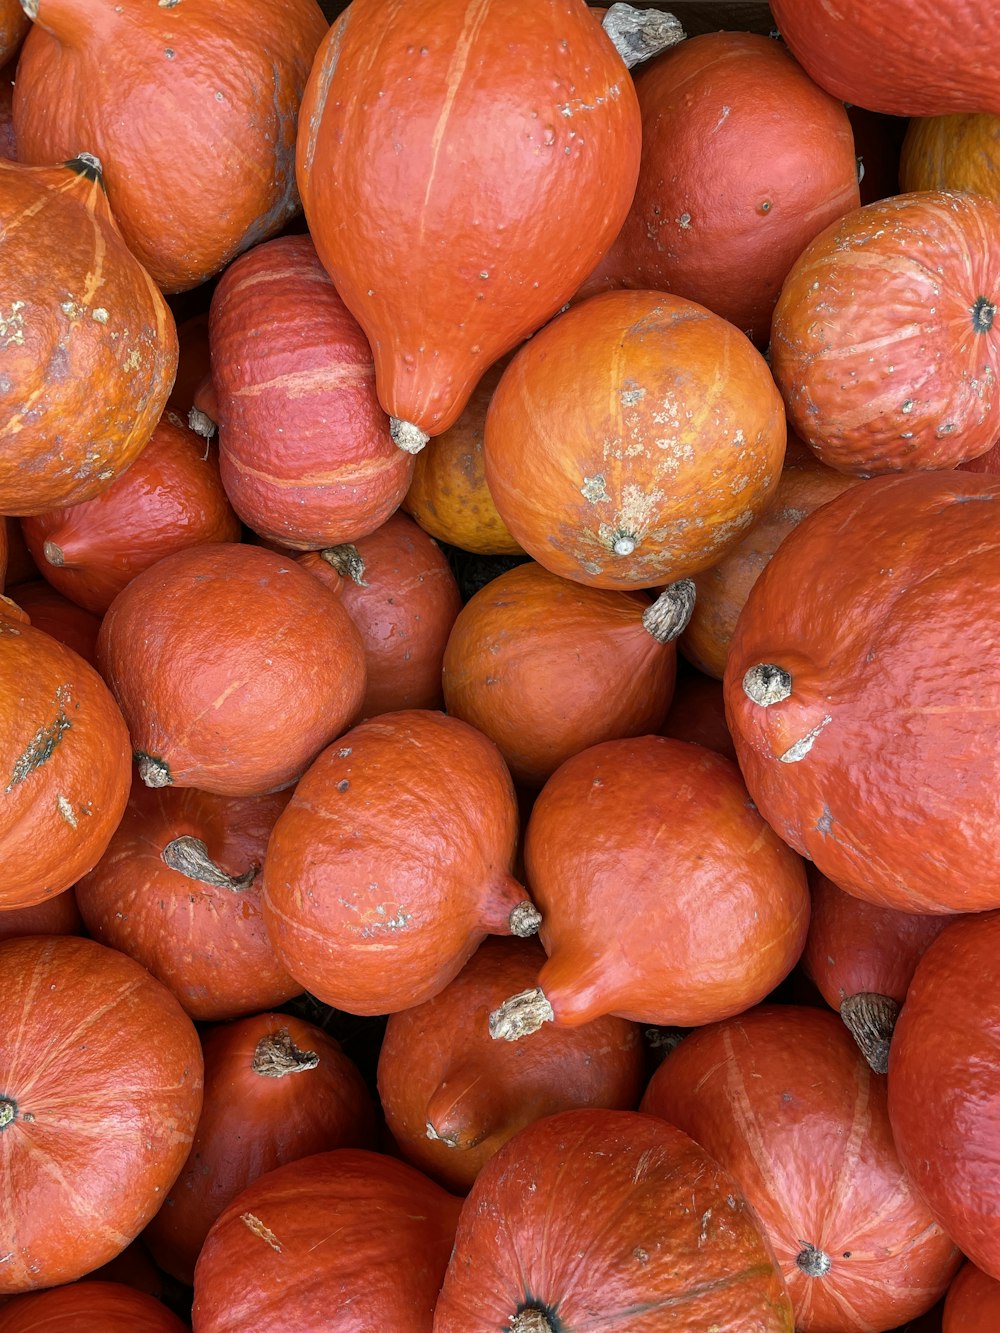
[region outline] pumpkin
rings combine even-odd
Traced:
[[[378,1059],[378,1092],[388,1128],[404,1158],[455,1193],[466,1193],[487,1160],[524,1125],[575,1105],[635,1109],[645,1082],[644,1046],[638,1026],[608,1015],[576,1029],[545,1028],[523,1045],[497,1045],[490,1039],[487,1014],[509,995],[531,985],[545,956],[537,940],[487,938],[455,979],[434,999],[389,1017]]]
[[[567,760],[546,783],[533,806],[525,834],[525,876],[543,918],[539,934],[548,956],[533,987],[513,997],[490,1016],[492,1035],[513,1041],[549,1021],[573,1027],[610,1012],[642,1023],[687,1027],[717,1021],[762,1000],[794,966],[804,946],[809,908],[805,871],[800,858],[767,826],[750,801],[736,765],[702,746],[655,736],[605,741]]]
[[[497,744],[516,783],[538,788],[565,759],[603,740],[657,731],[664,719],[672,697],[676,660],[669,609],[656,607],[645,594],[589,587],[557,576],[533,561],[502,574],[474,595],[457,616],[444,652],[443,683],[446,710],[481,730]]]
[[[959,470],[971,472],[995,474],[1000,472],[1000,438],[987,452],[959,465]]]
[[[119,1254],[152,1217],[183,1164],[193,1138],[202,1103],[202,1055],[195,1028],[170,992],[133,960],[94,941],[72,937],[34,936],[0,943],[0,984],[11,1013],[19,1016],[0,1031],[0,1068],[4,1069],[0,1111],[0,1229],[5,1238],[5,1262],[0,1268],[0,1294],[12,1294],[73,1281]]]
[[[210,372],[209,312],[206,308],[184,320],[177,327],[179,350],[177,374],[168,400],[168,408],[186,420],[188,413],[193,406],[195,392]]]
[[[174,993],[185,1010],[197,1021],[227,1019],[283,1004],[301,989],[276,960],[261,913],[259,874],[272,826],[289,798],[287,791],[259,797],[229,797],[187,788],[152,789],[136,779],[125,813],[101,861],[75,884],[77,901],[90,936],[135,958]]]
[[[90,501],[24,518],[21,524],[30,553],[47,580],[61,593],[101,617],[119,592],[140,572],[172,552],[196,544],[239,541],[241,527],[221,485],[217,459],[205,453],[204,442],[172,413],[163,414],[141,454],[128,471]]]
[[[691,617],[677,644],[685,657],[704,673],[722,681],[735,625],[751,587],[784,538],[807,514],[856,483],[856,479],[819,465],[812,456],[802,465],[785,465],[776,489],[762,515],[742,540],[711,567],[694,575],[695,600]]]
[[[0,221],[5,239],[0,251],[0,288],[6,293],[0,311],[0,513],[31,514],[92,499],[131,464],[147,442],[166,403],[179,354],[173,318],[156,286],[127,248],[104,195],[100,162],[86,153],[61,166],[30,167],[0,159]]]
[[[354,720],[365,689],[364,654],[360,636],[343,605],[293,561],[256,546],[224,543],[178,550],[136,576],[118,596],[104,617],[98,641],[98,661],[126,717],[143,780],[150,786],[181,785],[225,795],[259,795],[295,781],[319,751]]]
[[[415,447],[454,424],[484,371],[558,311],[608,247],[624,220],[638,176],[641,124],[634,88],[626,67],[583,0],[480,0],[475,8],[433,0],[359,0],[341,14],[320,46],[303,100],[295,166],[309,231],[335,286],[371,342],[379,397],[398,437]]]
[[[244,1333],[250,1327],[293,1330],[328,1326],[332,1312],[344,1328],[431,1333],[433,1309],[454,1236],[460,1202],[407,1164],[368,1150],[343,1148],[286,1164],[264,1175],[237,1196],[213,1225],[195,1270],[193,1326],[199,1333]]]
[[[19,0],[0,0],[0,66],[15,57],[19,47],[30,25],[29,18]]]
[[[301,779],[271,835],[265,863],[263,904],[267,925],[279,959],[301,986],[326,1004],[354,1014],[387,1014],[429,1000],[449,983],[488,933],[534,933],[539,916],[511,874],[518,829],[518,811],[510,776],[494,744],[466,723],[431,710],[404,710],[370,719],[353,728],[319,755]]]
[[[62,892],[29,907],[9,908],[0,912],[0,940],[31,935],[78,935],[83,933],[84,927],[72,888]]]
[[[20,55],[14,101],[14,124],[20,159],[43,164],[73,155],[82,144],[106,160],[108,195],[128,246],[165,292],[195,287],[222,269],[235,255],[279,231],[299,207],[292,163],[298,114],[305,81],[327,25],[316,0],[229,0],[224,23],[213,0],[191,0],[125,9],[114,0],[24,0],[34,23]]]
[[[983,609],[1000,590],[1000,557],[996,542],[997,478],[956,472],[920,473],[866,480],[811,514],[786,538],[749,594],[732,639],[724,683],[727,715],[750,796],[773,828],[839,887],[871,903],[907,912],[940,913],[983,910],[1000,904],[1000,863],[996,846],[1000,669]]]
[[[153,1296],[117,1282],[107,1281],[88,1281],[18,1296],[0,1308],[0,1333],[103,1333],[110,1329],[128,1329],[130,1333],[184,1333],[186,1326],[179,1317]]]
[[[469,552],[481,554],[521,554],[521,548],[498,513],[486,483],[483,444],[486,412],[507,361],[505,357],[488,369],[476,384],[464,409],[453,425],[430,441],[415,457],[413,476],[402,506],[430,536]]]
[[[697,743],[721,754],[735,762],[736,754],[732,736],[726,723],[724,700],[721,682],[693,668],[682,658],[679,662],[673,700],[661,729],[661,734],[675,739]]]
[[[887,1071],[889,1046],[898,1013],[921,955],[953,917],[907,913],[869,903],[843,891],[811,867],[807,871],[810,885],[811,911],[809,931],[801,963],[829,1006],[838,1011],[874,1070],[883,1074]]]
[[[974,1264],[966,1263],[956,1276],[947,1293],[943,1314],[942,1333],[993,1333],[1000,1321],[1000,1282],[976,1268]]]
[[[215,287],[210,314],[212,380],[223,484],[238,514],[255,532],[289,547],[306,550],[352,542],[374,531],[393,513],[406,493],[413,470],[413,457],[395,445],[376,395],[371,350],[363,332],[335,290],[308,236],[290,235],[263,243],[233,262]]]
[[[770,363],[786,405],[790,425],[828,466],[860,476],[899,471],[948,468],[984,452],[1000,434],[1000,326],[994,329],[996,302],[1000,297],[1000,203],[972,194],[929,190],[894,196],[853,211],[821,232],[797,259],[786,278],[774,312]]]
[[[177,1279],[191,1285],[197,1259],[212,1224],[227,1205],[254,1180],[286,1162],[339,1147],[372,1147],[376,1117],[371,1097],[357,1068],[343,1053],[337,1041],[318,1028],[291,1015],[263,1012],[225,1025],[210,1027],[202,1035],[205,1072],[203,1109],[188,1159],[158,1212],[142,1235],[158,1264]]]
[[[996,953],[1000,939],[1000,913],[992,912],[950,922],[919,960],[897,1022],[889,1054],[888,1101],[892,1130],[902,1163],[936,1219],[966,1256],[989,1276],[1000,1281],[1000,1145],[995,1108],[1000,1100],[1000,1010],[995,982]]]
[[[100,618],[62,595],[44,579],[38,578],[25,583],[19,583],[13,591],[16,603],[28,616],[33,627],[44,632],[71,649],[91,665],[96,667],[96,642],[100,627]]]
[[[771,0],[770,9],[784,42],[815,82],[839,99],[876,111],[903,116],[926,116],[955,111],[1000,111],[1000,80],[993,73],[993,58],[999,54],[991,0],[954,0],[943,23],[940,11],[920,0],[850,0]],[[914,32],[926,32],[928,41],[914,42]]]
[[[94,668],[43,631],[30,626],[11,603],[0,604],[0,776],[0,862],[3,866],[0,909],[29,907],[66,890],[103,855],[125,808],[130,778],[130,755],[127,729],[112,694]]]
[[[737,328],[689,300],[657,292],[612,291],[591,297],[556,318],[516,353],[500,380],[487,414],[484,446],[487,482],[500,514],[525,551],[552,572],[596,587],[639,589],[684,579],[711,565],[740,540],[764,508],[779,479],[787,435],[781,401],[764,359]]]
[[[943,190],[970,191],[1000,202],[1000,114],[968,113],[910,118],[900,153],[899,184],[902,191]]]
[[[367,683],[361,712],[365,717],[408,708],[440,708],[443,702],[442,665],[447,640],[461,605],[460,593],[447,558],[435,542],[404,514],[395,512],[378,530],[351,543],[300,556],[301,565],[337,594],[359,630],[364,645]]]
[[[554,1333],[581,1327],[597,1333],[659,1333],[668,1326],[680,1333],[702,1333],[710,1327],[724,1333],[792,1333],[792,1310],[772,1253],[744,1196],[733,1178],[683,1132],[653,1117],[628,1111],[576,1109],[549,1116],[522,1129],[484,1166],[461,1211],[455,1245],[435,1312],[434,1333],[488,1333],[501,1328],[517,1333]]]
[[[642,156],[637,189],[625,225],[584,289],[601,284],[668,291],[701,304],[740,328],[758,345],[767,345],[774,304],[786,273],[809,241],[829,223],[860,204],[852,129],[842,102],[817,87],[782,45],[756,33],[718,31],[690,38],[636,72],[635,83],[642,115]]]
[[[796,1005],[764,1005],[725,1022],[691,1033],[669,1054],[653,1075],[640,1107],[688,1133],[736,1180],[758,1217],[778,1260],[795,1312],[795,1328],[802,1333],[862,1333],[890,1329],[928,1310],[946,1289],[961,1259],[953,1243],[935,1222],[899,1162],[889,1122],[884,1081],[875,1075],[834,1013]]]

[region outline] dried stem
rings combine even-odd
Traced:
[[[491,1038],[498,1040],[515,1041],[540,1029],[545,1022],[555,1020],[551,1005],[541,989],[533,988],[516,994],[505,1001],[489,1015],[489,1027]]]
[[[191,879],[213,887],[226,889],[235,892],[242,892],[250,886],[257,875],[259,867],[253,866],[241,876],[235,877],[228,875],[209,857],[206,844],[200,839],[190,835],[181,835],[166,844],[161,853],[161,859],[169,868]]]
[[[260,1039],[256,1047],[251,1066],[254,1073],[266,1077],[280,1078],[292,1073],[303,1072],[316,1068],[320,1062],[318,1054],[311,1051],[302,1051],[297,1048],[287,1028],[283,1028]]]
[[[639,9],[625,3],[613,3],[603,18],[602,26],[629,70],[681,42],[686,37],[680,22],[674,15],[655,9]]]
[[[886,1074],[888,1069],[889,1050],[894,1029],[900,1010],[900,1005],[891,997],[875,993],[860,992],[846,998],[841,1005],[840,1014],[871,1068],[878,1074]]]
[[[681,579],[667,586],[660,594],[656,601],[646,608],[642,617],[643,627],[659,642],[665,644],[677,639],[687,627],[694,609],[696,597],[696,586],[692,579]]]

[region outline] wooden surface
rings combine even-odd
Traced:
[[[737,30],[769,33],[775,26],[767,4],[759,0],[628,0],[638,7],[656,7],[672,13],[680,20],[687,36],[692,36],[706,32],[721,30]],[[319,0],[326,17],[331,20],[346,8],[346,0]]]

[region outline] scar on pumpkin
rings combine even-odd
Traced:
[[[277,1253],[282,1253],[282,1246],[273,1232],[258,1218],[250,1212],[241,1214],[240,1219],[250,1231],[261,1239]]]
[[[5,789],[7,793],[29,777],[32,773],[49,759],[67,730],[71,729],[72,724],[65,711],[64,704],[69,696],[69,686],[60,686],[56,693],[55,700],[58,709],[55,719],[50,723],[39,728],[24,751],[14,763],[10,780]]]

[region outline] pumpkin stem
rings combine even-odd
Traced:
[[[625,3],[613,3],[605,14],[602,26],[628,69],[634,68],[637,64],[656,56],[685,39],[685,34],[680,22],[675,16],[655,9],[641,10]]]
[[[860,992],[846,998],[840,1008],[841,1016],[871,1068],[878,1074],[887,1074],[889,1050],[895,1025],[900,1012],[900,1006],[893,998],[881,994]]]
[[[537,1307],[529,1307],[517,1312],[509,1321],[511,1333],[555,1333],[555,1328],[544,1311]]]
[[[207,441],[213,438],[217,430],[217,425],[210,416],[197,407],[190,407],[188,414],[188,425],[190,429]]]
[[[287,1028],[283,1028],[262,1038],[257,1044],[251,1064],[253,1072],[264,1077],[280,1078],[292,1073],[308,1071],[317,1067],[319,1063],[319,1055],[311,1051],[302,1051],[297,1048]]]
[[[512,908],[508,918],[511,934],[521,938],[526,938],[536,934],[542,922],[542,914],[530,900],[526,899],[517,904]]]
[[[60,568],[64,566],[65,562],[64,552],[61,547],[52,541],[46,541],[43,546],[43,554],[46,561],[54,567]]]
[[[364,577],[365,563],[356,546],[352,544],[344,544],[320,550],[320,557],[344,578],[349,578],[359,587],[369,586]]]
[[[74,158],[63,164],[72,171],[88,180],[98,182],[104,188],[102,163],[98,157],[88,152],[81,152]],[[26,14],[28,12],[28,6],[24,6]],[[37,3],[33,6],[37,10]]]
[[[215,887],[240,892],[248,888],[258,873],[258,867],[254,866],[238,878],[230,876],[214,863],[209,856],[206,844],[201,839],[188,835],[181,835],[165,845],[161,853],[161,860],[171,869],[193,880]]]
[[[620,532],[615,534],[612,544],[612,550],[615,555],[626,556],[633,554],[636,548],[636,540],[634,536],[628,533]]]
[[[643,627],[660,643],[665,644],[677,639],[687,626],[694,609],[696,597],[696,586],[693,580],[685,578],[668,585],[660,594],[656,601],[646,608],[642,616]]]
[[[7,1127],[15,1119],[17,1112],[17,1105],[15,1101],[6,1097],[0,1097],[0,1131]]]
[[[145,784],[153,789],[172,785],[172,779],[168,765],[161,758],[141,752],[135,752],[134,757],[137,763],[140,777]]]
[[[832,1260],[828,1254],[805,1241],[800,1241],[804,1248],[796,1257],[795,1261],[798,1268],[808,1276],[818,1278],[826,1276],[832,1266]]]
[[[984,296],[978,296],[972,308],[972,320],[974,331],[978,333],[988,332],[992,329],[996,313],[996,305]]]
[[[429,435],[412,423],[391,416],[390,421],[390,434],[393,441],[400,449],[411,454],[417,454],[422,450],[429,440]]]
[[[758,664],[747,671],[743,679],[743,690],[751,701],[763,707],[781,702],[790,697],[792,690],[792,676],[781,667],[771,664]]]
[[[491,1037],[496,1040],[515,1041],[540,1029],[545,1022],[554,1021],[554,1013],[552,1007],[541,988],[532,988],[511,996],[489,1015],[489,1029]]]

